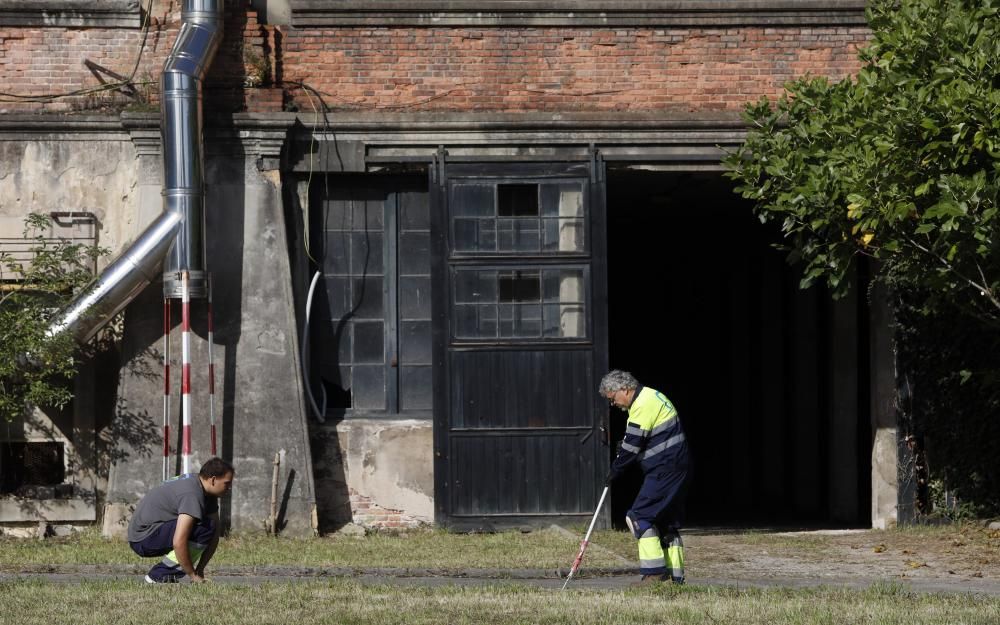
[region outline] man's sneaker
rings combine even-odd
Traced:
[[[174,576],[169,575],[154,579],[148,573],[145,577],[144,581],[149,584],[159,584],[174,583],[178,583],[179,580]]]

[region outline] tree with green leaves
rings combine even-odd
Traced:
[[[8,251],[0,252],[0,373],[0,417],[8,421],[23,417],[35,406],[60,408],[70,401],[72,393],[67,383],[77,372],[78,346],[68,333],[50,336],[48,331],[54,316],[83,288],[92,281],[95,260],[106,252],[95,246],[50,236],[52,221],[47,215],[31,214],[25,220],[24,239],[28,244],[26,254],[14,254]]]
[[[863,66],[856,76],[833,84],[825,78],[805,77],[786,85],[786,94],[773,104],[765,99],[746,108],[750,129],[744,146],[725,160],[742,196],[754,201],[760,220],[780,224],[792,259],[804,262],[803,286],[824,280],[836,296],[846,291],[855,261],[863,255],[879,261],[876,266],[897,285],[915,285],[926,291],[928,307],[944,299],[995,325],[1000,324],[1000,262],[997,213],[1000,184],[1000,2],[994,0],[875,0],[867,10],[873,38],[859,56]]]
[[[835,296],[847,292],[857,259],[868,257],[893,294],[901,427],[915,441],[930,441],[932,499],[958,494],[961,509],[977,514],[1000,514],[1000,462],[993,443],[1000,434],[1000,371],[995,356],[1000,344],[1000,235],[997,216],[1000,173],[1000,0],[874,0],[867,11],[873,39],[860,53],[861,68],[857,75],[836,83],[808,76],[787,84],[785,95],[773,103],[765,100],[747,106],[748,136],[742,148],[725,159],[740,195],[753,201],[760,220],[780,225],[791,260],[803,263],[802,287],[823,281]]]

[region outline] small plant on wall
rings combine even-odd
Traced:
[[[271,79],[270,75],[271,71],[270,64],[267,59],[252,48],[244,48],[243,52],[244,78],[244,86],[250,88],[260,87],[269,84]]]

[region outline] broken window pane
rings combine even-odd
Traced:
[[[504,217],[539,216],[538,184],[498,184],[497,189],[497,216]]]

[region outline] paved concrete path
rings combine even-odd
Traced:
[[[559,590],[565,581],[554,571],[511,569],[476,569],[463,572],[399,569],[296,568],[288,567],[219,567],[209,574],[214,583],[256,585],[267,583],[293,583],[331,579],[349,579],[363,584],[378,585],[383,584],[405,586],[477,586],[517,584]],[[877,579],[859,579],[767,576],[754,578],[718,578],[688,579],[688,585],[742,588],[784,587],[789,588],[832,587],[862,589],[879,582],[896,583],[915,592],[940,593],[961,593],[1000,597],[1000,582],[988,580],[906,579],[893,578]],[[0,572],[0,581],[23,579],[45,580],[55,583],[77,583],[88,580],[117,580],[132,579],[140,584],[146,569],[135,566],[36,566],[20,572]],[[610,590],[625,589],[639,578],[628,569],[602,569],[595,571],[583,571],[569,582],[569,588]]]

